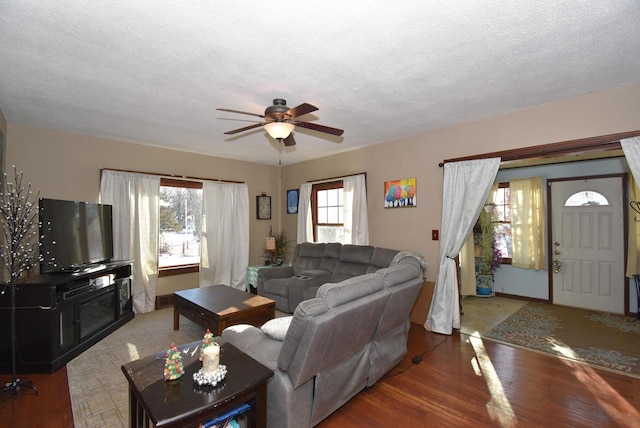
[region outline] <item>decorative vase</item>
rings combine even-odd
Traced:
[[[488,275],[478,274],[476,280],[477,285],[476,290],[477,295],[487,296],[492,294],[492,287],[491,283],[493,280],[493,275]]]

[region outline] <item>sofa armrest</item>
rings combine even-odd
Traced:
[[[278,368],[278,359],[283,342],[273,339],[265,333],[259,328],[249,325],[240,324],[228,327],[221,333],[221,338],[264,365],[274,371]]]
[[[331,275],[329,272],[320,270],[304,271],[302,274],[293,276],[288,282],[289,292],[289,313],[294,313],[296,308],[300,302],[309,298],[314,298],[317,290],[321,285],[330,281]]]
[[[293,267],[286,265],[288,266],[275,266],[267,268],[261,269],[258,272],[256,288],[258,289],[258,294],[261,294],[262,285],[267,281],[271,279],[283,278],[287,278],[293,276]]]

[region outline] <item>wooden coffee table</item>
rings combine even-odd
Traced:
[[[275,317],[275,301],[224,285],[215,285],[210,287],[198,288],[174,292],[174,330],[179,330],[179,315],[183,315],[200,326],[211,331],[217,337],[227,326],[239,324],[249,324],[259,327],[267,321]]]

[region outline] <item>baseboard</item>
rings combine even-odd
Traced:
[[[156,296],[155,304],[155,308],[156,310],[161,309],[172,307],[174,306],[174,297],[173,293],[168,295],[162,295]]]

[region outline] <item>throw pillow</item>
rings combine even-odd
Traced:
[[[283,341],[285,337],[293,316],[287,316],[273,319],[263,324],[261,328],[265,334],[276,340]]]

